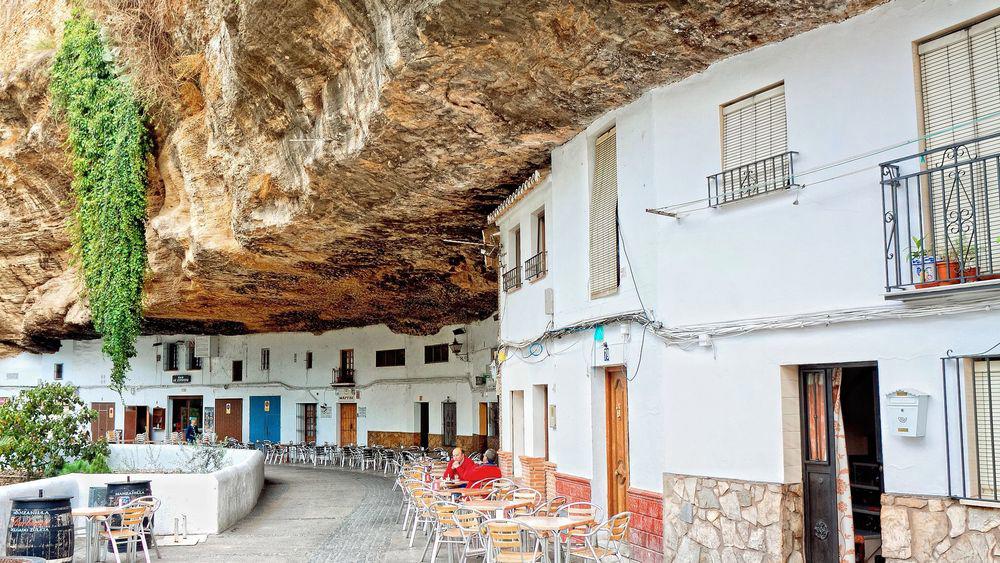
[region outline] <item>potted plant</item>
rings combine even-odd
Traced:
[[[918,237],[912,237],[912,243],[910,255],[912,280],[917,288],[933,287],[939,285],[936,281],[937,277],[935,264],[937,260],[934,256],[928,254],[923,246],[923,239]]]

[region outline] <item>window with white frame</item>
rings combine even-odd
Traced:
[[[589,256],[590,260],[590,295],[592,299],[616,293],[620,282],[618,230],[618,204],[616,130],[614,127],[595,140],[593,181],[591,189],[590,220],[589,230],[590,238]]]

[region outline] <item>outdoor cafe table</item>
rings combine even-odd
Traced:
[[[554,562],[559,563],[562,561],[561,550],[561,543],[557,535],[559,533],[580,526],[591,526],[594,522],[593,518],[581,517],[535,516],[520,516],[513,519],[526,525],[539,532],[547,532],[551,533],[554,541]]]
[[[472,500],[461,503],[463,507],[477,510],[483,512],[494,512],[500,518],[504,517],[506,511],[533,505],[533,501],[529,499],[521,500],[480,500]]]
[[[100,545],[95,546],[96,541],[96,525],[97,521],[104,519],[116,510],[116,507],[81,507],[72,509],[71,514],[74,517],[82,517],[86,519],[86,563],[91,563],[94,559],[94,555],[99,555],[100,551]]]

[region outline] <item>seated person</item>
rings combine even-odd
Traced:
[[[468,476],[476,467],[476,464],[465,456],[462,448],[456,447],[453,451],[451,460],[446,467],[443,477],[446,480],[453,479],[469,481]]]
[[[502,476],[500,469],[497,464],[497,455],[496,451],[492,449],[488,449],[484,454],[484,463],[475,467],[469,474],[468,480],[471,486],[481,481],[501,478]]]

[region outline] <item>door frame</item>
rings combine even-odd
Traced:
[[[825,465],[831,478],[836,479],[837,471],[834,425],[834,411],[832,381],[833,370],[837,368],[873,368],[875,403],[876,448],[878,456],[881,460],[881,417],[879,399],[878,361],[853,362],[814,364],[803,364],[798,366],[799,416],[801,435],[801,447],[803,522],[803,542],[804,556],[808,557],[814,537],[808,475],[809,466]],[[806,383],[805,372],[813,372],[821,370],[825,372],[825,406],[827,414],[827,464],[808,461],[809,453],[809,436],[806,424]],[[828,531],[837,538],[838,546],[841,539],[837,514],[836,484],[832,483],[834,494],[828,500],[835,526]]]
[[[623,366],[605,367],[605,439],[607,478],[607,505],[609,514],[627,510],[627,490],[630,484],[630,458],[627,374]],[[613,382],[618,376],[624,381],[625,397],[623,402],[621,419],[624,426],[622,449],[624,454],[626,498],[617,499],[615,492],[615,471],[613,461],[615,451],[612,447],[614,418],[613,408]]]

